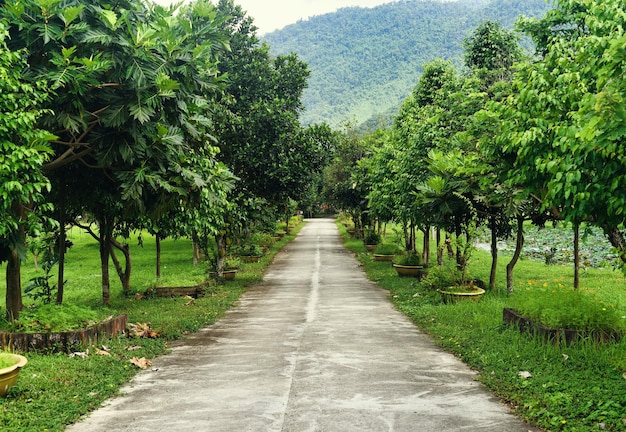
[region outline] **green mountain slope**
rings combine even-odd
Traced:
[[[545,0],[461,0],[454,2],[423,0],[404,0],[369,8],[353,7],[341,9],[334,13],[313,17],[265,35],[263,39],[270,45],[273,54],[297,53],[300,58],[308,63],[312,73],[304,96],[305,112],[302,119],[305,124],[323,122],[336,126],[345,121],[361,123],[371,118],[393,112],[410,92],[420,76],[423,64],[436,58],[449,59],[460,65],[462,58],[462,42],[481,21],[489,19],[496,20],[511,28],[519,15],[542,16],[549,7]]]

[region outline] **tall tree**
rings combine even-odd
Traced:
[[[187,6],[178,13],[175,7],[167,8],[132,0],[101,1],[97,0],[49,1],[45,5],[35,0],[21,2],[6,2],[1,12],[10,24],[12,48],[26,47],[33,66],[25,76],[32,79],[46,78],[58,94],[51,102],[56,114],[45,117],[43,124],[56,132],[60,138],[54,142],[55,156],[44,168],[50,172],[63,169],[79,177],[65,180],[67,185],[77,185],[82,190],[97,190],[102,199],[83,199],[73,207],[88,210],[99,223],[98,237],[101,244],[102,285],[103,301],[107,304],[109,297],[108,260],[115,245],[124,253],[127,261],[124,269],[115,264],[127,290],[130,276],[129,248],[115,243],[114,235],[116,228],[131,223],[139,214],[157,217],[195,189],[205,187],[207,183],[204,173],[187,154],[195,154],[210,157],[214,154],[210,148],[210,97],[220,85],[215,55],[227,47],[227,38],[221,34],[215,10],[208,2],[200,1]],[[66,196],[79,199],[80,189]]]
[[[25,240],[27,235],[37,236],[44,228],[42,217],[43,210],[50,210],[50,205],[46,203],[45,194],[50,188],[50,183],[43,173],[42,168],[53,152],[47,142],[55,137],[37,127],[37,120],[47,112],[39,107],[47,102],[50,95],[43,81],[31,83],[22,80],[22,71],[29,66],[24,59],[24,51],[10,52],[5,43],[5,27],[0,22],[0,262],[7,261],[6,274],[6,318],[10,321],[18,319],[22,306],[21,275],[20,268],[26,252]]]

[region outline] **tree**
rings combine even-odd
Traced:
[[[466,66],[481,79],[486,90],[495,82],[510,79],[513,72],[513,65],[522,59],[522,50],[515,34],[505,29],[497,21],[484,21],[475,29],[471,35],[464,40],[464,61]]]
[[[45,193],[50,189],[50,183],[43,173],[42,168],[52,154],[48,141],[56,137],[36,126],[41,116],[48,113],[39,107],[46,102],[50,95],[43,81],[31,83],[22,80],[22,71],[29,66],[24,59],[24,51],[11,52],[5,44],[5,28],[0,22],[0,262],[7,261],[6,274],[6,318],[10,321],[18,319],[22,305],[22,295],[20,273],[21,261],[25,258],[26,248],[25,244],[27,235],[38,236],[48,221],[42,218],[42,211],[52,209],[45,199]]]
[[[94,0],[52,1],[43,8],[36,0],[21,2],[7,2],[1,12],[11,24],[11,43],[14,50],[25,46],[33,66],[25,76],[33,80],[45,78],[58,93],[51,103],[56,113],[44,118],[43,124],[56,132],[60,139],[54,141],[55,157],[43,168],[51,173],[65,168],[66,185],[77,185],[79,189],[97,190],[100,200],[86,199],[75,188],[67,197],[80,199],[73,207],[87,211],[98,221],[101,255],[103,303],[109,300],[108,260],[115,246],[126,256],[126,265],[124,270],[113,257],[125,290],[130,286],[130,254],[128,246],[115,242],[114,233],[122,232],[142,214],[157,218],[191,192],[208,185],[203,170],[189,154],[211,157],[210,117],[211,97],[220,87],[215,55],[227,47],[227,38],[221,33],[215,10],[208,2],[198,1],[179,10],[128,0],[105,2]]]
[[[502,116],[509,139],[503,150],[514,159],[513,179],[520,184],[524,184],[527,192],[540,199],[542,206],[556,217],[570,222],[575,226],[586,221],[602,227],[626,263],[626,242],[623,234],[626,197],[620,185],[626,178],[626,160],[623,146],[624,134],[624,116],[621,101],[624,95],[619,43],[623,42],[624,7],[619,1],[591,2],[579,0],[558,0],[555,7],[543,20],[524,20],[519,26],[533,37],[541,56],[539,60],[520,69],[514,78],[515,93],[503,105]]]

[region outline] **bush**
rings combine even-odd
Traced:
[[[397,265],[408,266],[423,266],[424,262],[421,254],[415,251],[411,251],[397,255],[394,259],[394,263]]]
[[[373,231],[368,231],[364,239],[364,243],[367,245],[376,245],[381,242],[381,236],[377,233]]]
[[[462,273],[452,265],[448,264],[443,266],[434,266],[429,269],[428,275],[421,280],[420,284],[423,288],[435,290],[457,285],[462,281]]]
[[[386,243],[382,242],[384,243],[379,243],[374,251],[374,254],[381,255],[393,255],[397,254],[400,250],[400,248],[397,244],[393,243]]]

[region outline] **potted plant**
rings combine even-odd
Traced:
[[[257,244],[249,244],[249,245],[242,247],[238,250],[238,254],[243,262],[258,262],[263,254],[261,247]]]
[[[364,243],[368,251],[372,251],[375,249],[377,244],[381,242],[381,237],[377,232],[373,231],[368,231],[364,239]]]
[[[377,261],[393,261],[394,255],[397,254],[400,248],[399,246],[393,243],[386,243],[382,242],[377,245],[373,252],[374,260]]]
[[[236,257],[227,257],[224,263],[223,276],[225,280],[233,280],[237,272],[241,265],[241,260]]]
[[[424,274],[424,263],[421,255],[415,251],[409,251],[395,256],[394,255],[393,266],[399,276],[404,277],[406,276],[411,277],[416,277],[421,278]]]
[[[22,367],[27,364],[27,359],[23,356],[17,354],[1,352],[0,355],[0,397],[5,397],[7,394],[10,387],[14,385],[18,378],[19,373]]]

